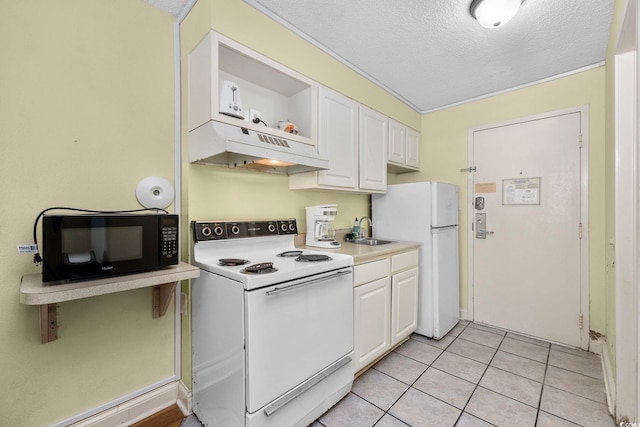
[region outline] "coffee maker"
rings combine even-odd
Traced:
[[[306,244],[308,246],[324,248],[338,248],[342,245],[335,239],[335,230],[332,223],[337,215],[337,205],[333,204],[327,205],[322,205],[306,207],[306,219],[307,223]]]

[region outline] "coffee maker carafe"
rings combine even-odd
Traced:
[[[333,223],[337,214],[337,205],[333,204],[306,207],[307,215],[306,217],[307,221],[306,246],[325,248],[337,248],[341,246],[339,242],[335,240],[335,231]]]

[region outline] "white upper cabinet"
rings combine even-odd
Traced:
[[[388,126],[389,119],[385,116],[364,106],[360,107],[359,133],[360,143],[360,168],[359,172],[361,189],[382,192],[386,191],[387,181],[387,162]]]
[[[390,172],[402,173],[416,171],[420,169],[420,134],[414,130],[399,123],[389,118],[389,133],[388,166]]]
[[[420,168],[420,133],[410,128],[407,128],[406,137],[406,166],[418,169]]]
[[[387,165],[388,118],[381,114],[361,105],[349,98],[325,87],[319,87],[318,149],[321,155],[329,160],[329,170],[295,174],[289,177],[289,189],[319,189],[368,193],[382,193],[386,191]]]
[[[324,87],[319,87],[319,108],[318,131],[319,151],[322,156],[329,159],[329,170],[318,171],[318,184],[353,189],[358,188],[358,103],[346,97]]]
[[[238,125],[259,132],[287,138],[311,145],[316,145],[317,135],[317,84],[312,80],[240,44],[211,30],[189,55],[188,78],[188,127],[190,131],[212,120]],[[291,134],[278,128],[279,122],[292,122],[297,128],[298,134]],[[252,123],[251,112],[258,112],[262,122]]]
[[[406,132],[407,128],[403,125],[390,119],[389,122],[389,138],[388,161],[399,164],[404,164],[406,160]]]

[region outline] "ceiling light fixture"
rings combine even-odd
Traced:
[[[490,28],[495,28],[504,25],[515,16],[524,0],[473,0],[470,5],[469,9],[470,13],[483,27]]]

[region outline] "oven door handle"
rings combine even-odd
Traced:
[[[311,285],[327,280],[352,273],[351,269],[347,270],[340,270],[335,273],[331,275],[326,276],[314,279],[300,283],[282,287],[276,287],[266,292],[267,296],[277,295],[277,294],[293,290]]]

